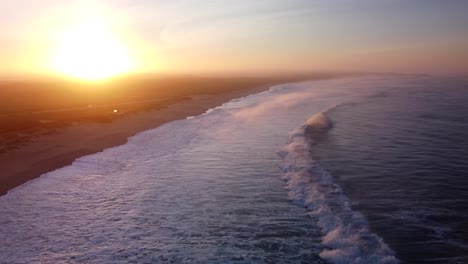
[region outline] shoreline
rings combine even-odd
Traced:
[[[238,89],[215,94],[206,94],[191,96],[189,100],[183,100],[172,103],[161,109],[151,110],[143,112],[133,113],[127,116],[113,120],[109,123],[86,123],[62,128],[57,133],[41,136],[16,148],[0,154],[0,166],[2,170],[0,177],[0,197],[6,194],[11,190],[29,181],[37,178],[44,174],[71,164],[78,158],[100,152],[105,149],[125,144],[130,137],[147,130],[156,128],[166,123],[202,114],[208,110],[231,100],[264,91],[275,85],[288,82],[287,81],[246,88],[242,86]]]

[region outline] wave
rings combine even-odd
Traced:
[[[319,113],[309,118],[306,123],[291,132],[289,143],[278,153],[282,161],[280,166],[284,173],[281,178],[287,182],[286,188],[289,192],[289,198],[295,204],[309,209],[309,214],[316,222],[323,234],[322,241],[324,248],[320,254],[321,258],[330,263],[352,263],[356,264],[379,263],[391,264],[399,262],[394,253],[379,236],[371,232],[364,216],[352,210],[350,205],[350,201],[345,195],[340,186],[333,182],[333,177],[320,166],[311,156],[311,148],[315,134],[325,132],[332,127],[332,121],[323,113]]]
[[[318,113],[309,118],[306,122],[304,131],[306,135],[311,137],[312,138],[316,138],[322,135],[327,132],[330,128],[332,128],[333,124],[331,120],[328,116],[323,113]]]

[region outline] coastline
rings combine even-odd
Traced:
[[[232,99],[238,98],[263,91],[279,83],[271,84],[253,87],[240,87],[236,90],[213,94],[196,95],[187,100],[178,101],[168,105],[165,108],[136,113],[114,120],[109,123],[86,123],[62,128],[56,133],[41,136],[16,148],[0,154],[0,167],[2,171],[0,175],[0,196],[7,194],[9,190],[21,185],[46,173],[71,164],[77,158],[99,152],[107,148],[118,146],[126,143],[128,138],[140,132],[157,127],[165,123],[201,114],[209,109],[220,105]]]
[[[0,150],[0,197],[8,193],[8,191],[44,174],[66,166],[72,164],[75,159],[103,151],[105,149],[125,144],[129,138],[140,132],[156,128],[166,123],[202,114],[211,108],[216,107],[231,100],[264,91],[275,85],[305,81],[316,81],[346,77],[350,74],[313,74],[301,76],[289,76],[273,78],[261,78],[252,80],[239,78],[201,79],[169,79],[169,85],[159,82],[161,86],[155,89],[156,94],[151,92],[148,88],[155,85],[140,83],[142,90],[127,90],[119,95],[132,96],[137,94],[142,98],[152,102],[160,92],[173,95],[167,100],[160,95],[156,106],[152,103],[127,109],[127,113],[108,118],[112,108],[108,109],[91,108],[101,111],[97,116],[85,117],[82,121],[71,113],[61,113],[57,118],[70,118],[64,126],[64,121],[51,124],[51,128],[45,129],[34,129],[35,133],[24,136],[19,130],[16,134],[19,138],[13,140],[15,146]],[[46,119],[49,111],[41,111],[37,113],[46,113]],[[79,110],[84,114],[90,110]],[[123,88],[129,85],[123,82]],[[1,124],[9,124],[7,120]],[[52,119],[57,117],[52,114]],[[8,97],[3,95],[7,101]],[[75,120],[80,122],[70,122]]]

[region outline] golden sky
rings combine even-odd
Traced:
[[[92,1],[66,0],[22,0],[14,1],[0,0],[0,75],[45,74],[63,74],[81,78],[96,79],[124,73],[263,73],[287,71],[375,71],[440,74],[468,74],[468,2],[455,0],[443,1],[422,0],[406,1],[402,0],[388,1],[358,0],[354,1],[265,0],[251,1],[209,0],[205,1],[173,0],[137,0]]]

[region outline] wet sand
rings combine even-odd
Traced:
[[[333,77],[326,74],[326,76],[300,77],[277,79],[258,80],[238,83],[228,80],[230,87],[224,89],[226,82],[208,81],[203,80],[196,84],[200,87],[198,91],[194,90],[178,91],[179,94],[156,104],[137,104],[137,108],[131,105],[122,116],[113,112],[114,105],[83,111],[78,106],[78,111],[59,111],[52,112],[46,111],[28,112],[28,116],[37,125],[30,127],[22,127],[18,125],[9,130],[2,130],[1,136],[13,134],[14,136],[11,144],[3,144],[0,154],[0,195],[6,194],[9,190],[43,174],[71,164],[77,158],[98,152],[110,147],[116,146],[126,143],[128,138],[142,131],[155,128],[167,122],[201,114],[210,109],[230,100],[266,90],[274,84],[311,79],[321,79]],[[7,119],[1,124],[12,126],[11,120],[24,119],[24,115],[8,113],[2,115]],[[49,118],[54,118],[53,122],[49,123]],[[165,91],[172,91],[170,86]],[[146,98],[154,99],[147,94]],[[180,84],[174,88],[183,87]],[[184,88],[188,83],[184,83]],[[62,120],[66,118],[66,123]],[[156,98],[165,98],[161,96]]]
[[[229,100],[267,89],[267,85],[254,88],[228,92],[220,94],[195,96],[189,100],[185,100],[171,104],[167,107],[162,109],[136,113],[113,121],[109,123],[86,123],[63,128],[57,133],[40,136],[33,141],[16,148],[0,154],[0,168],[2,169],[0,177],[0,195],[4,194],[10,189],[20,185],[45,173],[70,164],[77,158],[98,152],[104,149],[126,143],[127,138],[139,132],[156,127],[167,122],[187,117],[201,114],[210,108],[215,107]]]

